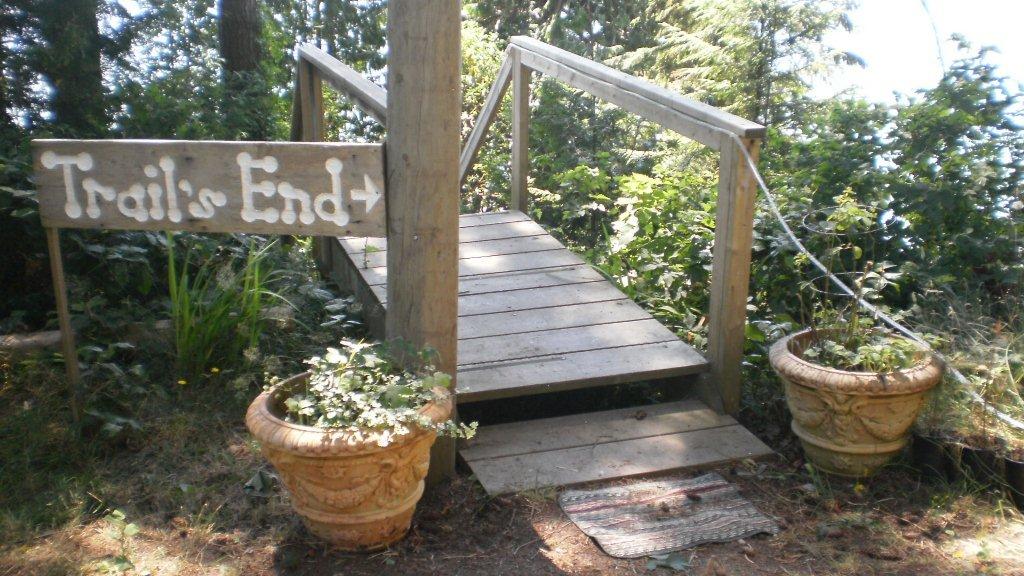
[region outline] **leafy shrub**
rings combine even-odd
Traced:
[[[191,252],[186,253],[183,264],[179,265],[176,260],[173,237],[168,233],[168,265],[170,292],[171,316],[174,324],[176,357],[180,374],[187,378],[196,377],[210,369],[241,364],[247,351],[257,348],[264,323],[262,308],[268,298],[282,298],[268,288],[278,273],[264,270],[264,262],[268,253],[276,244],[272,242],[259,247],[250,241],[241,269],[236,270],[234,261],[219,263],[215,260],[206,260],[193,271],[190,267]]]
[[[433,429],[439,433],[465,438],[473,436],[476,426],[448,421],[437,425],[419,412],[429,402],[441,399],[434,388],[451,388],[451,375],[435,371],[432,362],[435,355],[430,351],[395,353],[395,345],[342,340],[339,348],[328,348],[325,355],[311,358],[306,362],[312,367],[310,376],[300,389],[293,391],[284,401],[287,420],[301,424],[356,432],[379,431],[378,443],[383,447],[389,445],[394,437],[408,434],[413,427]]]
[[[817,332],[818,336],[808,348],[804,350],[802,356],[820,365],[849,371],[888,373],[911,367],[921,355],[920,348],[907,339],[894,335],[885,330],[875,328],[869,325],[849,330],[838,327],[826,332]]]

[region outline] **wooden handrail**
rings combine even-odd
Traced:
[[[482,143],[483,138],[496,117],[496,113],[506,92],[512,77],[512,60],[508,57],[511,49],[507,49],[503,61],[473,128],[462,150],[460,158],[460,184],[464,182],[466,176],[477,156]]]
[[[740,406],[741,373],[756,191],[753,175],[736,146],[737,139],[756,162],[760,143],[767,131],[764,126],[675,93],[652,83],[533,39],[518,36],[512,38],[501,68],[461,155],[460,182],[464,180],[510,83],[514,85],[510,208],[527,211],[527,178],[529,170],[529,84],[531,71],[544,74],[710,147],[719,153],[719,182],[709,312],[708,358],[711,372],[696,390],[706,403],[724,412],[736,414]]]
[[[541,58],[572,69],[590,78],[645,98],[652,102],[676,111],[691,119],[726,130],[742,138],[758,139],[764,137],[766,130],[764,126],[684,96],[645,80],[614,69],[605,65],[531,38],[523,36],[516,36],[511,39],[511,44],[536,56],[529,59],[536,63]],[[584,91],[588,88],[576,86]]]
[[[386,123],[387,109],[387,97],[385,89],[367,79],[354,69],[346,65],[322,50],[310,44],[298,45],[296,52],[296,56],[299,62],[307,62],[315,68],[321,77],[350,98],[364,111],[382,123]]]
[[[719,151],[720,175],[712,269],[708,345],[710,377],[698,387],[698,393],[710,406],[734,414],[740,404],[740,366],[742,360],[756,190],[752,174],[734,145],[736,137],[756,162],[760,140],[764,138],[766,127],[672,92],[654,84],[536,40],[514,36],[475,125],[459,157],[459,182],[463,182],[497,113],[509,85],[513,84],[512,175],[511,208],[527,211],[529,108],[529,87],[531,71],[545,74]],[[322,131],[322,104],[319,100],[321,77],[354,100],[358,106],[383,123],[387,116],[387,92],[315,46],[304,45],[297,48],[298,68],[295,118],[302,124],[293,137],[304,140],[318,140]],[[330,257],[323,246],[314,246],[318,262]]]

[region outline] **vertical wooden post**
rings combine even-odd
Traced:
[[[441,370],[456,376],[460,122],[460,49],[461,9],[459,0],[391,0],[388,4],[387,27],[388,47],[386,172],[388,241],[386,334],[389,339],[401,338],[419,346],[428,345],[439,351]],[[436,481],[454,474],[455,445],[452,439],[440,438],[432,451],[430,481]]]
[[[46,227],[45,232],[49,254],[52,279],[62,343],[62,350],[64,358],[73,422],[78,425],[81,419],[80,394],[79,386],[80,378],[77,350],[74,333],[70,321],[70,315],[68,307],[67,292],[62,260],[62,255],[59,240],[59,229]]]
[[[318,142],[323,141],[324,136],[322,79],[311,64],[299,58],[297,62],[299,87],[299,96],[301,104],[302,141],[311,142]]]
[[[293,84],[292,109],[290,140],[294,142],[303,141],[303,135],[302,131],[303,121],[303,107],[301,95],[302,91],[301,87],[303,82],[300,79],[302,64],[301,60],[297,55],[295,65],[295,76]]]
[[[732,140],[724,138],[721,150],[719,183],[710,298],[708,358],[710,365],[710,387],[705,386],[702,394],[706,402],[719,408],[726,413],[734,414],[739,410],[741,391],[741,366],[745,336],[746,308],[749,286],[754,210],[757,193],[756,181],[745,159]],[[743,144],[756,162],[759,154],[760,140],[742,139]]]
[[[293,97],[293,123],[291,136],[293,141],[318,142],[322,141],[324,136],[324,121],[322,81],[320,76],[312,65],[301,58],[296,57],[296,72],[295,93]],[[331,264],[329,244],[333,239],[314,236],[312,244],[312,256],[322,276],[328,276]]]
[[[526,212],[529,204],[528,179],[530,165],[529,154],[529,132],[530,112],[529,103],[531,70],[521,64],[521,51],[517,49],[512,49],[510,56],[512,60],[513,98],[511,168],[511,188],[510,209]]]

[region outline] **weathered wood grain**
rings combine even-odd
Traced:
[[[297,60],[306,63],[315,68],[319,74],[338,90],[353,100],[364,111],[382,123],[386,123],[387,111],[387,97],[385,89],[367,79],[354,69],[334,58],[325,52],[310,44],[301,44],[296,49]]]
[[[45,233],[49,255],[51,273],[58,317],[69,397],[69,402],[74,423],[78,425],[81,421],[81,401],[80,374],[75,334],[72,328],[67,296],[67,292],[60,241],[59,230],[51,227],[45,227]]]
[[[677,336],[652,318],[608,324],[583,326],[513,334],[506,334],[459,341],[459,367],[463,370],[473,365],[523,361],[538,357],[595,350],[603,350],[638,345],[677,341]]]
[[[604,277],[588,265],[576,265],[534,270],[515,271],[484,276],[476,276],[459,278],[459,294],[460,298],[470,295],[506,292],[510,290],[516,290],[603,281]],[[380,303],[386,303],[386,291],[384,286],[377,285],[370,287]]]
[[[532,221],[521,221],[460,228],[460,251],[466,243],[508,239],[521,237],[548,234],[540,225]],[[375,252],[386,250],[386,238],[372,237],[343,237],[338,239],[338,243],[348,254],[354,254],[366,251]]]
[[[762,138],[765,134],[765,127],[756,123],[684,96],[640,78],[625,73],[551,45],[525,36],[514,36],[511,41],[512,45],[574,69],[590,77],[608,84],[620,91],[634,93],[658,104],[683,114],[693,119],[731,132],[743,138]]]
[[[512,67],[513,96],[511,154],[510,209],[527,212],[529,202],[528,182],[530,163],[529,156],[530,92],[531,70],[522,64],[522,50],[513,49],[509,55],[511,59]]]
[[[459,0],[390,0],[387,4],[388,71],[387,82],[387,179],[389,203],[387,213],[388,310],[385,319],[388,339],[402,338],[416,346],[432,346],[439,354],[438,368],[457,378],[456,370],[459,198],[459,170],[461,115],[461,4]],[[431,480],[454,475],[454,441],[440,437],[432,449]]]
[[[535,357],[523,361],[500,364],[482,364],[460,368],[457,392],[462,402],[469,402],[639,381],[700,373],[706,370],[707,362],[696,350],[679,340],[669,342]]]
[[[701,395],[710,406],[720,398],[721,407],[726,413],[735,414],[740,409],[741,381],[741,367],[745,338],[746,308],[749,285],[754,213],[757,194],[757,188],[753,176],[739,150],[734,145],[723,148],[720,161],[720,175],[710,291],[708,349],[708,357],[711,367],[708,377],[711,381],[702,383]],[[745,144],[756,162],[760,140],[744,140]]]
[[[585,482],[623,478],[712,466],[749,458],[763,458],[773,454],[770,449],[739,424],[639,438],[604,442],[596,441],[569,448],[547,450],[504,457],[481,459],[469,461],[473,472],[489,494],[494,495],[553,486],[568,486]],[[522,426],[526,429],[532,423],[523,421]]]
[[[460,316],[459,325],[459,340],[489,336],[532,332],[580,326],[593,326],[633,320],[638,320],[650,318],[648,313],[627,298],[623,297],[617,300],[572,304],[466,316]]]
[[[578,265],[583,263],[582,259],[564,249],[533,252],[522,254],[514,254],[458,260],[458,276],[486,275],[500,273]],[[384,267],[374,267],[364,268],[361,258],[354,263],[362,270],[364,278],[371,285],[387,285],[388,268]],[[457,255],[453,249],[453,258]],[[391,254],[390,244],[388,254]]]
[[[656,323],[650,315],[630,300],[596,270],[563,247],[553,250],[461,258],[458,294],[460,357],[466,354],[470,341],[477,340],[488,350],[503,354],[506,359],[527,354],[532,356],[503,361],[484,356],[485,363],[460,365],[456,389],[460,402],[465,402],[700,373],[706,369],[706,363],[699,353]],[[336,262],[357,278],[359,299],[373,311],[387,303],[386,269],[380,267],[362,268],[365,246],[388,247],[378,239],[339,238],[333,251]],[[514,243],[486,240],[466,243],[465,238],[481,230],[513,227],[533,231],[516,211],[463,216],[459,219],[472,225],[460,227],[461,250],[497,251],[516,250]],[[620,328],[635,321],[650,321],[643,325],[669,341],[658,344],[642,344]],[[533,234],[514,239],[532,243]],[[590,346],[603,346],[595,350],[577,351]],[[373,259],[376,253],[372,250],[364,257]],[[512,340],[500,342],[502,336]]]
[[[616,287],[607,282],[587,282],[574,284],[503,291],[494,293],[470,294],[460,296],[459,305],[459,316],[468,316],[540,308],[551,308],[582,303],[618,300],[626,298]]]
[[[633,92],[627,91],[609,82],[547,57],[527,50],[521,50],[521,61],[530,68],[595,96],[603,100],[717,150],[726,144],[722,134],[711,127],[702,123],[696,123],[689,117],[665,105]]]
[[[296,96],[299,101],[301,138],[297,140],[309,142],[319,142],[324,140],[324,134],[325,126],[324,121],[322,80],[315,67],[308,61],[301,59],[297,61],[296,70],[298,81],[298,92]]]
[[[532,219],[521,211],[513,210],[473,214],[465,214],[459,217],[459,228],[463,228],[475,226],[482,226],[514,222],[529,221]]]
[[[32,142],[41,214],[44,227],[158,230],[184,230],[198,232],[238,232],[297,235],[383,235],[385,222],[382,146],[375,144],[354,144],[125,140],[36,140]]]
[[[546,233],[541,235],[520,237],[468,243],[463,241],[459,247],[459,260],[491,256],[496,256],[563,249],[561,243]],[[383,266],[386,262],[386,250],[372,249],[366,251],[350,253],[360,266],[369,267]],[[467,228],[471,230],[476,228]]]
[[[586,446],[598,443],[627,440],[733,425],[737,423],[732,417],[715,412],[697,400],[685,400],[645,406],[635,407],[532,420],[525,426],[520,422],[482,426],[475,437],[463,443],[459,454],[468,462],[485,459]]]

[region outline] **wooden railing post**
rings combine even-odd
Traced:
[[[710,298],[708,356],[710,367],[709,380],[700,389],[705,402],[729,414],[735,414],[740,408],[741,386],[741,366],[745,338],[746,302],[748,297],[755,202],[757,195],[757,187],[752,173],[742,153],[731,139],[724,139],[720,149],[720,170]],[[756,163],[760,145],[760,139],[740,139]]]
[[[302,104],[301,111],[302,141],[311,142],[319,142],[324,140],[324,120],[322,82],[320,75],[309,62],[299,58],[297,62],[299,85],[299,97]]]
[[[526,212],[529,204],[528,179],[530,166],[529,153],[529,133],[530,111],[529,105],[531,70],[523,65],[521,59],[521,49],[512,49],[510,56],[512,60],[512,72],[513,94],[511,168],[511,186],[510,209]]]
[[[460,0],[390,0],[387,7],[387,31],[388,45],[386,171],[387,193],[387,297],[386,334],[388,339],[400,338],[418,346],[429,345],[439,353],[439,368],[455,378],[457,362],[458,234],[461,93],[460,86],[461,57],[460,52],[461,8]],[[439,438],[432,449],[430,481],[454,475],[455,443],[451,438]]]
[[[292,141],[317,142],[324,141],[324,120],[322,82],[319,74],[313,66],[298,55],[296,61],[296,78],[293,111]],[[329,238],[314,237],[312,244],[312,256],[323,276],[329,276],[331,262]]]

